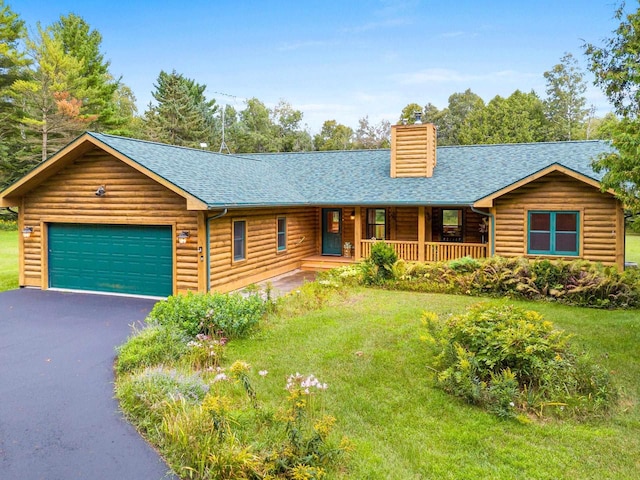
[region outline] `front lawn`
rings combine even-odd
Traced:
[[[0,291],[13,289],[18,287],[18,231],[8,231],[0,230]]]
[[[461,312],[480,298],[365,289],[355,289],[345,297],[338,297],[320,309],[287,318],[274,317],[250,338],[233,340],[227,345],[224,366],[245,359],[252,367],[252,372],[269,371],[263,379],[252,373],[258,401],[266,408],[275,408],[276,400],[283,398],[287,376],[297,372],[314,375],[329,386],[324,393],[324,412],[337,418],[336,431],[350,439],[354,447],[339,471],[329,472],[328,478],[352,479],[463,478],[493,479],[600,478],[636,479],[640,468],[640,410],[637,404],[640,397],[640,328],[637,311],[606,311],[571,307],[549,303],[511,302],[541,312],[548,319],[575,335],[574,342],[613,373],[623,393],[620,407],[609,417],[585,422],[547,419],[526,424],[503,420],[454,398],[434,387],[429,375],[426,347],[419,338],[421,311],[428,310],[444,315]]]
[[[640,234],[628,234],[625,239],[626,243],[626,251],[625,262],[635,262],[640,265]]]

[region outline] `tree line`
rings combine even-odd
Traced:
[[[245,100],[242,110],[206,97],[207,86],[176,71],[160,72],[154,84],[153,100],[140,115],[134,94],[121,78],[113,75],[102,48],[102,35],[76,14],[63,15],[49,26],[36,25],[35,33],[29,34],[24,23],[4,0],[0,0],[0,188],[15,180],[84,131],[90,130],[196,148],[219,149],[224,138],[225,151],[234,153],[389,148],[391,122],[384,120],[374,125],[366,116],[360,119],[356,129],[327,119],[318,134],[312,135],[303,123],[303,113],[281,99],[272,109],[256,98]],[[622,24],[605,46],[584,45],[590,69],[614,106],[615,112],[600,118],[595,118],[593,107],[587,106],[585,74],[572,54],[567,53],[544,76],[546,83],[545,97],[517,90],[507,97],[496,96],[487,103],[470,89],[450,95],[446,108],[440,109],[431,103],[410,103],[403,108],[396,122],[412,124],[418,111],[424,121],[437,125],[439,145],[536,142],[603,138],[612,140],[619,149],[631,149],[620,138],[632,134],[634,139],[640,137],[636,128],[638,77],[639,65],[631,58],[639,40],[636,31],[640,11],[626,16],[621,6],[615,13]],[[612,157],[597,164],[606,171],[614,171],[620,160]],[[623,174],[614,185],[619,189],[629,188]]]

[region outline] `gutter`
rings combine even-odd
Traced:
[[[495,219],[493,214],[485,212],[478,210],[472,205],[470,205],[470,208],[473,212],[488,218],[490,219],[491,231],[491,256],[495,256]]]
[[[206,223],[206,276],[207,274],[206,288],[207,294],[210,290],[210,255],[211,251],[210,246],[210,221],[218,219],[224,216],[228,213],[228,209],[224,208],[222,212],[207,218]]]

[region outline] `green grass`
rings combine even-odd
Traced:
[[[18,287],[18,231],[4,231],[0,230],[0,291],[14,289]]]
[[[640,266],[640,234],[628,234],[626,237],[626,251],[625,262],[637,262]]]
[[[428,375],[426,350],[419,338],[421,312],[426,309],[442,314],[462,311],[467,305],[480,301],[476,298],[370,290],[361,290],[336,305],[286,320],[277,319],[253,338],[231,342],[227,350],[228,364],[237,359],[245,359],[257,370],[268,369],[269,375],[258,384],[258,395],[262,400],[281,396],[286,376],[292,373],[313,374],[330,385],[326,395],[326,411],[338,419],[337,429],[353,441],[355,449],[338,478],[360,479],[371,478],[405,479],[410,478],[448,478],[452,479],[573,478],[637,478],[640,467],[640,410],[636,404],[640,395],[640,325],[637,311],[606,311],[576,308],[547,303],[512,302],[542,312],[546,318],[576,335],[574,341],[615,374],[616,380],[623,390],[623,406],[610,418],[593,420],[588,423],[548,420],[525,425],[512,421],[504,421],[456,399],[433,387]]]

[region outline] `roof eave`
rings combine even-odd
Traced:
[[[478,208],[489,208],[494,206],[494,201],[498,198],[542,177],[553,172],[560,172],[573,178],[599,189],[601,188],[601,183],[597,180],[558,163],[554,163],[536,172],[498,190],[488,195],[477,200],[473,203],[473,207]],[[615,196],[614,191],[610,189],[605,192]]]

